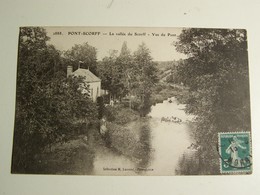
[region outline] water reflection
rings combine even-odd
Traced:
[[[175,175],[175,171],[178,166],[179,160],[191,144],[190,133],[190,127],[187,122],[193,117],[188,115],[184,111],[185,105],[179,104],[175,98],[171,98],[161,103],[159,103],[152,107],[147,119],[136,122],[133,130],[139,137],[140,143],[142,143],[135,156],[136,160],[124,156],[117,153],[109,148],[107,148],[100,146],[97,150],[94,165],[93,174],[98,175]],[[182,123],[160,121],[162,117],[176,117],[181,119]],[[109,168],[116,168],[120,171],[109,170]],[[104,170],[104,168],[108,168],[108,170]],[[135,171],[138,169],[143,171]]]
[[[150,122],[149,120],[147,124],[147,122],[143,125],[141,125],[139,129],[140,135],[139,139],[142,144],[140,149],[139,152],[139,162],[136,166],[137,169],[144,169],[148,167],[150,163],[151,155],[151,141],[152,143],[151,137],[151,133]]]

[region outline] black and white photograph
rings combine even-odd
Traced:
[[[244,175],[253,173],[252,153],[249,78],[248,43],[246,29],[218,28],[108,27],[47,27],[26,26],[19,29],[17,67],[15,114],[11,169],[12,174],[84,175],[119,176],[162,176],[195,175]]]

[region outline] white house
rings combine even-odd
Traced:
[[[84,77],[85,84],[86,83],[89,87],[89,94],[93,101],[96,102],[97,98],[97,97],[101,96],[101,79],[99,78],[95,75],[88,69],[84,69],[79,67],[76,71],[73,72],[73,70],[72,66],[67,66],[67,76],[71,75],[76,76],[80,76]]]

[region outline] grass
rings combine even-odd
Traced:
[[[133,161],[137,163],[144,163],[144,158],[142,158],[147,152],[150,148],[144,140],[148,140],[142,138],[149,135],[149,130],[147,124],[147,118],[140,118],[139,113],[131,109],[122,106],[118,106],[111,109],[116,109],[116,112],[114,112],[114,120],[107,123],[108,133],[105,139],[109,146],[121,154],[128,157]]]
[[[62,143],[63,142],[57,143],[52,145],[51,149],[47,148],[43,153],[35,157],[35,162],[34,167],[32,173],[37,174],[55,174],[82,175],[91,174],[92,169],[95,155],[94,152],[94,147],[93,143],[94,139],[93,136],[88,137],[88,141],[83,139],[87,136],[83,134],[67,141]]]

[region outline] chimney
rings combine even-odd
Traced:
[[[70,65],[68,65],[67,68],[67,76],[68,78],[70,74],[71,75],[73,71],[73,67]]]
[[[81,61],[79,61],[78,68],[79,70],[81,68],[81,64],[85,63]]]

